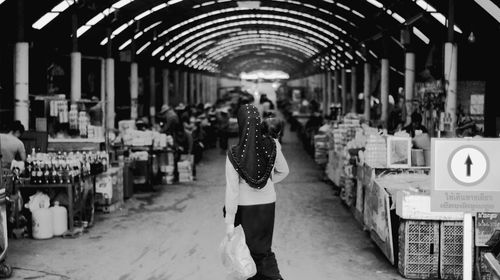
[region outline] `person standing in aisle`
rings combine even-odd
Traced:
[[[289,173],[288,165],[281,151],[281,146],[277,140],[263,134],[258,109],[252,105],[245,105],[240,108],[237,115],[239,130],[239,143],[229,149],[226,160],[226,188],[224,212],[226,227],[226,233],[229,238],[234,234],[234,227],[241,225],[244,231],[247,245],[257,268],[257,273],[251,280],[278,280],[283,279],[279,271],[275,255],[272,251],[272,243],[275,215],[276,194],[274,184],[283,180]]]
[[[228,147],[229,129],[229,122],[230,116],[229,107],[225,106],[218,110],[217,117],[217,133],[219,140],[219,145],[222,154],[225,154]]]
[[[20,121],[14,121],[11,125],[7,134],[0,134],[0,142],[2,161],[2,166],[10,170],[10,166],[13,160],[25,161],[26,157],[25,147],[23,143],[19,138],[21,137],[25,130],[24,126],[22,125]]]

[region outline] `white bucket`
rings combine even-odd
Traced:
[[[68,229],[68,216],[66,208],[62,206],[59,206],[59,202],[57,200],[54,204],[54,206],[50,208],[52,212],[53,230],[53,235],[56,236],[62,236]]]
[[[49,208],[39,208],[32,211],[32,234],[34,239],[49,239],[53,237],[53,228],[52,213]]]

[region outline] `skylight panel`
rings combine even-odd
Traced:
[[[132,40],[133,39],[130,39],[128,40],[121,45],[120,45],[119,49],[120,51],[127,47],[127,46],[131,44]]]
[[[419,38],[426,44],[429,44],[430,43],[430,39],[417,28],[415,27],[413,27],[413,33]]]
[[[135,0],[121,0],[112,5],[113,8],[118,9],[119,9],[130,3],[134,1]]]
[[[139,54],[147,48],[151,43],[149,40],[148,42],[143,45],[136,53],[137,54]]]
[[[62,1],[51,9],[51,11],[45,14],[32,25],[33,28],[39,30],[46,26],[49,23],[73,4],[74,4],[74,0],[65,0],[63,1]],[[0,4],[1,4],[6,0],[0,0]]]
[[[47,13],[43,16],[31,26],[35,29],[41,30],[39,29],[41,29],[49,23],[59,15],[59,13],[56,13],[51,12]]]
[[[496,22],[500,22],[500,9],[496,4],[489,0],[473,0],[486,11],[494,18],[498,21]]]
[[[338,2],[336,4],[337,6],[342,8],[348,11],[350,11],[350,8]]]
[[[398,22],[403,23],[406,21],[403,17],[396,13],[392,13],[391,16],[398,21]]]
[[[63,12],[73,4],[75,2],[72,0],[66,0],[61,2],[52,9],[51,12],[56,12],[60,13]]]

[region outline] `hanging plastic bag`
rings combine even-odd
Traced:
[[[39,191],[38,190],[35,194],[30,196],[29,202],[25,204],[25,207],[31,210],[31,212],[38,209],[43,208],[47,208],[47,210],[50,206],[50,200],[49,196]]]
[[[245,280],[255,275],[257,271],[255,263],[251,256],[245,240],[245,235],[241,225],[240,225],[235,228],[233,236],[229,239],[226,235],[221,243],[219,249],[221,256],[222,262],[228,273],[227,279],[236,280]]]

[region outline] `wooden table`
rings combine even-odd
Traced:
[[[71,183],[57,184],[22,184],[17,186],[19,190],[23,193],[23,191],[37,189],[64,189],[68,196],[68,224],[69,232],[72,233],[75,231],[74,222],[75,214],[78,213],[81,221],[84,214],[83,212],[87,210],[91,211],[91,217],[86,217],[89,218],[89,227],[93,220],[93,213],[92,209],[86,209],[86,207],[93,207],[94,195],[94,190],[95,186],[92,176],[86,176],[83,181],[81,178],[79,181]],[[91,205],[85,205],[86,198],[91,200]]]

